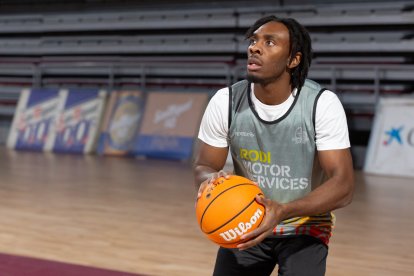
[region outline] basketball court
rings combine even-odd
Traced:
[[[1,273],[9,271],[11,276],[30,275],[104,275],[113,276],[146,275],[171,276],[194,275],[211,275],[217,246],[207,239],[198,227],[195,216],[194,201],[196,194],[194,187],[190,164],[182,162],[125,158],[54,154],[12,151],[1,147],[0,152],[0,189],[2,222],[0,226]],[[332,276],[349,275],[412,275],[414,254],[412,250],[414,243],[414,219],[412,197],[414,190],[412,179],[365,175],[357,170],[356,175],[357,186],[353,203],[347,207],[336,212],[337,222],[331,242],[326,275]],[[20,274],[13,274],[14,271],[24,271]]]

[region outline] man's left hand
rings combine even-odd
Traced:
[[[240,250],[244,250],[250,247],[254,246],[258,244],[271,234],[273,230],[283,219],[283,205],[279,203],[263,197],[256,195],[256,201],[261,204],[265,207],[265,216],[260,226],[256,229],[242,236],[241,239],[246,241],[236,246]]]

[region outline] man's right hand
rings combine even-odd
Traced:
[[[219,171],[211,174],[209,178],[201,183],[199,188],[197,196],[197,201],[199,197],[200,198],[202,193],[208,186],[213,185],[214,185],[215,180],[216,180],[221,177],[223,177],[227,179],[230,177],[231,173],[226,172],[222,170]]]

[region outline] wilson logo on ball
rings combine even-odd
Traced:
[[[210,240],[223,247],[234,248],[242,242],[240,238],[242,235],[250,232],[260,226],[265,216],[265,211],[264,206],[258,203],[255,199],[257,195],[264,196],[259,187],[252,181],[244,177],[232,175],[227,178],[221,177],[215,180],[213,184],[207,187],[203,192],[196,205],[196,214],[199,225],[202,231]]]
[[[220,236],[226,241],[230,241],[234,240],[238,237],[239,237],[245,233],[247,233],[249,229],[250,229],[259,221],[261,221],[261,217],[263,213],[261,209],[257,209],[254,215],[251,217],[250,222],[245,222],[247,223],[240,222],[237,227],[228,230],[222,233],[220,233]]]

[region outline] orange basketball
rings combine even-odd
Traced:
[[[202,231],[208,238],[222,247],[235,248],[240,242],[240,237],[244,234],[256,229],[261,223],[265,215],[265,211],[264,206],[260,204],[255,200],[255,196],[258,195],[264,196],[259,187],[250,180],[241,176],[231,175],[229,179],[221,177],[216,180],[211,187],[206,188],[197,202],[196,207],[196,213],[198,222]]]

